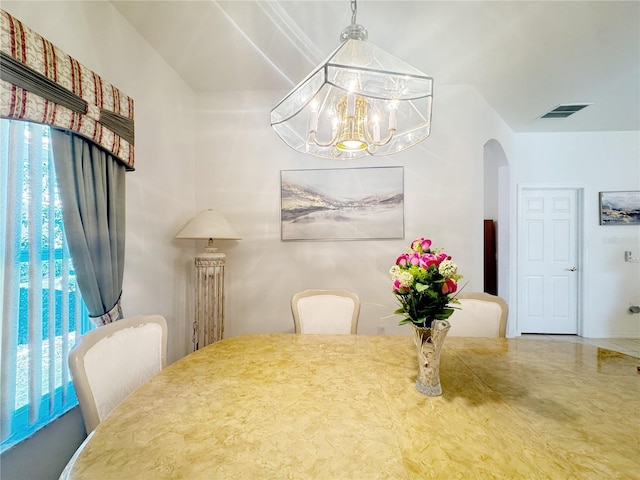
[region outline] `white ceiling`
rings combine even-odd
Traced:
[[[515,132],[543,132],[640,130],[640,1],[444,1],[360,0],[357,4],[357,22],[368,29],[370,42],[435,78],[434,96],[436,109],[438,85],[473,84]],[[116,8],[196,92],[248,90],[288,90],[298,83],[339,44],[339,33],[352,21],[350,0],[193,1],[112,1]],[[541,119],[537,118],[561,103],[584,103],[592,105],[566,119]]]

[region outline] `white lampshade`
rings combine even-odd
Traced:
[[[241,238],[222,215],[211,209],[202,211],[186,224],[178,233],[175,238],[180,239],[223,239],[240,240]]]

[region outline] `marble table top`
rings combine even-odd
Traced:
[[[414,390],[417,368],[415,348],[409,336],[319,335],[278,334],[237,336],[209,345],[171,365],[124,400],[94,431],[70,470],[70,479],[325,479],[329,480],[386,479],[568,479],[637,478],[640,470],[640,376],[637,372],[638,359],[584,344],[533,339],[494,339],[450,337],[445,340],[441,364],[442,397],[426,397]]]

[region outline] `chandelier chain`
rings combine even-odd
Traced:
[[[356,24],[357,8],[357,0],[351,0],[351,6],[352,14],[351,23],[355,25]]]

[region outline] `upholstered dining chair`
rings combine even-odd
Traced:
[[[327,334],[356,334],[360,310],[360,299],[356,293],[345,290],[327,290],[309,289],[294,294],[291,300],[291,307],[296,333]]]
[[[505,337],[506,333],[506,324],[508,312],[508,308],[505,300],[501,297],[482,292],[476,293],[460,293],[458,297],[460,304],[453,314],[448,318],[451,325],[448,335],[453,336],[480,337]]]
[[[163,369],[166,365],[167,337],[167,322],[161,315],[139,315],[119,320],[86,333],[77,341],[68,358],[69,366],[87,433],[92,432],[126,396]]]

